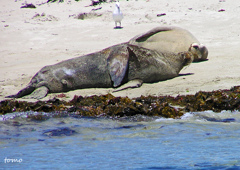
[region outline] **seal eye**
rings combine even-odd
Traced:
[[[199,46],[197,45],[193,45],[192,47],[197,50],[198,48],[199,50]]]

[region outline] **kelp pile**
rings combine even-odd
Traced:
[[[72,113],[79,116],[96,117],[108,117],[115,118],[127,116],[143,115],[148,116],[158,116],[168,118],[178,118],[186,112],[195,112],[199,111],[212,110],[216,112],[220,112],[222,110],[240,110],[240,86],[236,86],[228,90],[220,90],[209,92],[204,92],[200,91],[194,95],[180,95],[176,97],[166,96],[142,96],[137,98],[131,99],[127,97],[115,97],[110,94],[98,96],[94,95],[89,97],[76,96],[70,101],[65,101],[55,98],[51,100],[46,101],[30,102],[13,100],[5,100],[0,102],[0,114],[4,114],[14,112],[24,112],[28,111],[45,112],[51,112],[58,113],[62,116]],[[38,119],[44,119],[40,116],[35,118]]]

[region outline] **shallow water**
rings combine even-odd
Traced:
[[[232,112],[224,111],[220,113],[215,113],[208,111],[199,113],[187,113],[182,118],[177,120],[160,118],[154,119],[143,117],[138,117],[134,119],[127,119],[117,120],[97,118],[98,119],[70,117],[56,118],[51,118],[45,121],[34,121],[25,117],[30,114],[38,114],[33,112],[8,114],[0,117],[0,169],[87,169],[187,169],[240,169],[240,112]]]

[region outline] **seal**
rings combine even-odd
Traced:
[[[189,50],[189,46],[190,48],[194,48],[196,49],[194,55],[194,62],[202,61],[206,60],[208,55],[208,51],[206,47],[197,40],[189,31],[182,28],[171,26],[167,27],[157,27],[149,31],[142,34],[136,36],[131,39],[130,38],[129,44],[135,45],[160,52],[170,52],[177,53]]]
[[[178,53],[165,53],[125,43],[124,43],[109,47],[98,52],[63,61],[54,65],[45,66],[37,73],[33,77],[27,86],[16,94],[6,97],[11,98],[19,98],[26,96],[25,98],[31,98],[40,99],[44,97],[49,93],[67,92],[71,90],[87,88],[105,88],[112,87],[116,88],[115,92],[121,90],[128,88],[140,87],[144,81],[144,83],[151,83],[170,79],[176,77],[184,66],[189,65],[193,59],[193,55],[191,51],[187,51]]]

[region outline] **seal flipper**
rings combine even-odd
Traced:
[[[113,86],[116,87],[120,86],[125,76],[128,69],[128,65],[129,55],[128,51],[127,46],[126,44],[122,44],[114,47],[110,53],[108,58],[107,60],[107,64],[109,72],[111,79],[113,82]]]
[[[27,95],[31,94],[35,89],[36,88],[31,85],[28,85],[28,86],[21,90],[15,95],[6,96],[5,98],[20,98]]]
[[[113,91],[114,92],[116,92],[124,90],[130,88],[135,88],[140,87],[143,83],[143,81],[139,79],[134,79],[136,80],[132,80],[120,87]]]
[[[33,91],[30,95],[23,97],[25,99],[39,99],[43,98],[48,94],[49,90],[46,86],[42,86]]]
[[[169,31],[177,28],[171,27],[157,27],[147,32],[140,35],[138,35],[130,40],[129,43],[131,44],[133,43],[134,45],[134,41],[139,42],[143,42],[147,40],[149,38],[155,34],[159,33],[160,32],[164,32]]]

